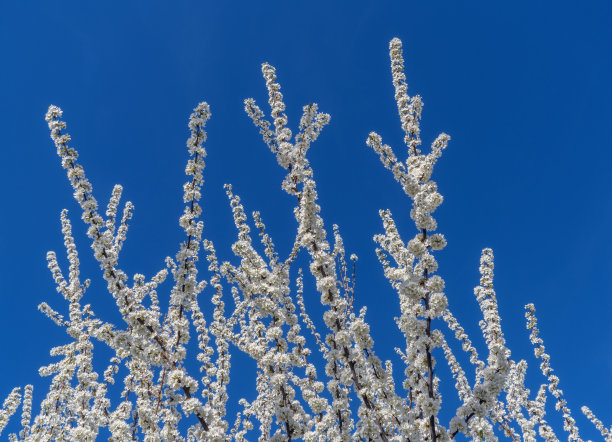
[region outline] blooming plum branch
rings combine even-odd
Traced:
[[[291,129],[275,68],[266,62],[262,67],[270,109],[269,119],[252,97],[244,101],[245,110],[286,175],[280,186],[287,194],[295,196],[293,246],[287,257],[280,256],[259,212],[253,212],[251,218],[230,184],[225,187],[237,233],[231,261],[219,261],[214,243],[205,237],[201,201],[204,181],[206,126],[211,114],[208,103],[199,103],[189,118],[187,180],[183,187],[184,210],[178,221],[186,236],[174,258],[166,257],[165,267],[149,279],[138,273],[131,278],[119,267],[119,256],[126,239],[134,207],[128,200],[120,213],[122,186],[115,185],[105,212],[101,212],[58,107],[51,106],[46,115],[52,139],[80,209],[96,261],[123,322],[117,325],[101,319],[85,301],[90,280],[80,280],[80,263],[67,209],[59,215],[69,266],[63,272],[55,252],[47,252],[48,267],[58,290],[69,307],[65,316],[43,301],[38,308],[69,335],[69,342],[50,351],[57,360],[39,369],[40,376],[51,376],[50,388],[36,409],[32,384],[11,390],[0,410],[0,433],[22,403],[21,432],[9,435],[10,440],[96,440],[104,427],[112,440],[239,441],[258,439],[262,441],[450,441],[462,434],[474,440],[496,440],[501,434],[513,440],[559,440],[546,418],[547,393],[553,396],[570,440],[580,441],[579,431],[564,397],[539,334],[533,304],[527,305],[527,328],[545,380],[533,398],[525,384],[527,361],[513,361],[504,337],[494,285],[494,251],[485,247],[480,258],[480,282],[473,292],[483,316],[479,324],[486,349],[483,358],[452,312],[435,253],[448,245],[433,214],[444,201],[432,174],[451,138],[445,133],[438,135],[427,150],[422,148],[420,122],[424,106],[420,95],[408,96],[401,40],[390,41],[391,74],[406,153],[402,161],[377,133],[371,132],[366,141],[409,199],[413,226],[399,226],[389,210],[380,210],[383,232],[373,237],[383,273],[399,300],[399,316],[394,320],[404,339],[396,351],[403,365],[403,376],[394,375],[392,362],[378,358],[365,307],[357,308],[357,255],[347,257],[339,226],[333,225],[331,234],[322,217],[317,185],[307,154],[331,119],[314,102],[304,106],[297,128]],[[230,370],[237,351],[254,361],[256,394],[236,401],[241,408],[231,426],[228,419]],[[437,361],[446,358],[460,402],[445,423]],[[323,330],[308,308],[303,270],[296,266],[305,259],[321,301]],[[95,347],[106,346],[113,355],[99,373],[92,360]],[[607,441],[612,441],[611,431],[585,406],[582,411]],[[166,306],[157,292],[169,275],[173,281]],[[455,352],[463,349],[475,375],[473,380]],[[413,229],[408,240],[401,238],[403,229]],[[204,270],[198,265],[203,255],[209,265]],[[201,373],[192,376],[193,360]],[[255,231],[262,246],[253,245]]]

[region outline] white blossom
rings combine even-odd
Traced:
[[[176,217],[185,237],[174,257],[165,257],[165,266],[151,277],[139,272],[130,277],[118,264],[135,207],[128,200],[121,209],[122,185],[114,186],[105,213],[101,213],[58,106],[51,106],[46,115],[52,139],[78,205],[103,280],[123,322],[117,325],[102,320],[87,302],[90,279],[81,281],[80,261],[67,209],[59,215],[69,268],[62,270],[56,252],[47,252],[47,264],[53,280],[67,307],[57,308],[54,299],[40,304],[38,309],[67,333],[69,341],[50,350],[51,362],[39,369],[39,375],[51,378],[48,391],[35,407],[32,385],[24,386],[20,433],[9,434],[8,440],[96,440],[105,427],[112,441],[138,440],[153,441],[249,441],[258,433],[261,441],[305,440],[310,441],[451,441],[460,433],[474,440],[497,440],[500,435],[516,440],[559,440],[546,418],[547,393],[554,398],[570,440],[580,441],[578,430],[538,332],[533,304],[526,305],[529,335],[545,379],[533,399],[526,385],[527,361],[513,361],[503,333],[494,284],[493,250],[484,248],[480,260],[480,282],[473,292],[484,318],[479,323],[483,341],[472,340],[450,310],[458,298],[448,295],[436,253],[448,245],[433,214],[444,200],[432,173],[451,137],[443,133],[437,136],[426,153],[422,147],[420,122],[424,105],[420,95],[408,96],[401,41],[396,38],[389,45],[392,81],[407,153],[402,161],[377,133],[371,132],[366,141],[409,199],[412,226],[398,226],[390,210],[380,210],[383,232],[374,237],[383,274],[398,297],[399,313],[395,320],[403,339],[397,350],[404,370],[394,374],[394,362],[380,360],[359,287],[357,257],[335,223],[330,231],[323,218],[316,178],[306,154],[331,120],[314,102],[304,106],[297,127],[291,126],[275,68],[264,62],[262,72],[268,93],[269,119],[252,98],[245,100],[245,110],[286,175],[279,187],[294,198],[295,229],[287,257],[278,251],[259,211],[248,215],[244,203],[229,184],[225,187],[236,231],[232,259],[220,262],[213,242],[205,237],[203,216],[221,216],[212,209],[204,215],[201,204],[204,182],[206,126],[211,114],[208,103],[198,103],[190,117],[182,213]],[[228,422],[230,372],[236,351],[254,360],[256,394],[238,400],[241,410]],[[448,423],[442,421],[444,403],[438,369],[439,357],[446,358],[460,402]],[[20,387],[9,392],[0,412],[0,432],[6,428],[22,399]],[[612,441],[612,432],[585,406],[583,412],[606,441]],[[99,374],[94,366],[94,349],[106,345],[112,354]],[[169,274],[173,281],[166,306],[158,294]],[[472,367],[467,371],[454,352],[463,349]],[[299,265],[309,268],[313,284],[307,289],[303,272]],[[188,372],[194,359],[200,375]],[[207,264],[202,269],[200,257],[204,254]],[[318,308],[322,315],[316,319],[312,313]],[[261,244],[252,241],[256,232]]]

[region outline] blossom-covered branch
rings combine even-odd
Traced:
[[[480,281],[473,293],[484,318],[479,322],[482,339],[471,339],[450,309],[457,296],[447,293],[435,253],[448,245],[433,215],[443,201],[432,173],[451,137],[442,132],[424,152],[420,124],[423,111],[422,97],[408,95],[401,41],[393,38],[389,47],[392,81],[406,152],[403,160],[373,131],[365,143],[374,150],[408,198],[413,226],[399,226],[389,210],[380,210],[383,232],[374,237],[383,273],[398,296],[399,316],[394,319],[404,338],[396,349],[404,376],[393,372],[393,363],[379,359],[363,302],[367,295],[357,286],[357,255],[350,254],[351,272],[340,227],[324,223],[314,171],[306,155],[331,119],[312,102],[304,106],[295,132],[291,130],[275,68],[267,63],[261,65],[270,107],[269,119],[252,98],[245,100],[245,110],[286,175],[281,184],[282,191],[295,197],[293,245],[288,255],[281,257],[259,211],[249,216],[243,202],[229,183],[225,188],[237,234],[232,259],[220,262],[214,242],[206,238],[201,203],[204,181],[206,126],[211,114],[208,103],[199,103],[189,118],[188,158],[179,225],[186,235],[174,258],[165,257],[165,267],[149,278],[137,273],[131,278],[119,266],[119,255],[125,243],[134,207],[129,201],[120,209],[123,187],[115,185],[105,212],[101,212],[58,107],[51,106],[46,116],[54,143],[81,211],[96,262],[123,323],[114,325],[95,313],[87,301],[90,279],[81,281],[79,256],[67,209],[60,212],[61,227],[69,265],[65,273],[55,252],[47,253],[47,264],[57,288],[68,308],[58,309],[43,301],[38,309],[68,333],[68,343],[51,349],[51,356],[60,358],[39,369],[39,375],[51,377],[49,389],[36,408],[32,384],[9,391],[0,413],[0,433],[22,404],[21,431],[9,434],[9,440],[96,440],[104,427],[112,440],[261,441],[450,441],[462,434],[475,440],[495,440],[501,435],[517,441],[559,440],[546,416],[546,396],[551,393],[571,440],[582,440],[539,336],[533,304],[527,306],[528,327],[544,379],[534,398],[525,384],[528,362],[512,360],[503,332],[494,280],[494,251],[485,247],[480,258]],[[228,395],[233,356],[238,352],[253,360],[256,394],[231,401]],[[444,422],[437,359],[446,358],[457,393],[458,405],[450,401],[450,422]],[[608,442],[612,432],[585,406],[582,411]],[[312,316],[309,294],[317,290],[323,311],[321,320]],[[94,363],[94,349],[105,345],[112,353],[108,361]],[[315,286],[308,290],[300,263],[308,265]],[[191,376],[187,367],[198,366],[201,377]],[[240,407],[231,424],[228,415],[236,404]],[[163,285],[169,274],[174,283],[167,291]],[[412,231],[407,241],[402,238],[402,231]],[[198,266],[203,255],[208,267]]]

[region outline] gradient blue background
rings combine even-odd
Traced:
[[[403,344],[391,317],[399,314],[396,294],[389,288],[376,259],[372,236],[383,231],[377,210],[390,208],[406,241],[416,232],[409,217],[409,202],[365,142],[368,132],[375,129],[404,158],[388,60],[388,41],[396,36],[402,39],[410,94],[420,93],[425,101],[422,131],[425,146],[442,130],[453,137],[434,174],[446,201],[437,212],[440,229],[450,246],[438,255],[451,308],[484,354],[477,323],[481,316],[471,290],[478,282],[477,264],[482,247],[493,247],[496,258],[496,287],[505,333],[515,359],[527,358],[530,364],[530,387],[542,382],[524,324],[523,305],[535,302],[546,347],[583,437],[599,438],[579,409],[585,403],[608,425],[612,424],[611,282],[612,208],[611,196],[612,6],[608,1],[534,1],[224,2],[197,1],[55,2],[4,0],[0,7],[0,130],[2,134],[0,170],[1,201],[0,224],[0,395],[3,399],[14,386],[32,383],[39,387],[37,368],[52,361],[48,349],[66,342],[65,333],[35,309],[42,300],[65,313],[68,306],[56,292],[44,258],[47,250],[56,250],[66,268],[59,219],[60,209],[69,208],[81,257],[83,276],[94,280],[86,299],[102,318],[119,320],[92,256],[76,204],[42,117],[51,103],[60,106],[98,201],[105,206],[114,183],[120,183],[136,209],[120,263],[129,275],[139,272],[151,277],[184,238],[178,224],[182,204],[188,116],[198,101],[207,100],[212,107],[203,203],[206,237],[213,239],[223,259],[230,259],[235,231],[222,185],[231,182],[249,211],[260,210],[282,256],[288,253],[295,223],[291,210],[295,201],[279,189],[284,174],[243,111],[243,99],[252,96],[268,111],[260,66],[265,60],[276,66],[286,101],[291,128],[296,128],[302,106],[314,100],[333,120],[308,154],[314,168],[327,228],[339,223],[348,253],[359,254],[356,304],[369,306],[368,315],[381,358],[394,358],[396,374],[403,370],[392,349]],[[251,394],[253,382],[247,362],[233,368],[230,395]],[[453,382],[439,360],[445,401],[454,403]],[[319,296],[310,285],[306,301],[316,316]],[[564,439],[559,415],[551,414],[548,419]],[[37,403],[42,399],[40,387],[33,392]],[[159,291],[167,297],[168,283]]]

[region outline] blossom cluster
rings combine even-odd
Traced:
[[[262,67],[270,109],[270,119],[252,98],[245,100],[245,110],[286,175],[280,187],[295,198],[296,229],[290,254],[281,258],[259,212],[248,213],[230,184],[225,187],[238,237],[231,247],[235,260],[220,262],[213,242],[205,237],[201,200],[204,181],[206,126],[212,112],[205,101],[194,108],[189,120],[187,180],[183,187],[184,210],[178,221],[186,236],[174,258],[166,257],[165,267],[149,279],[138,273],[131,278],[119,266],[119,255],[126,238],[134,207],[128,200],[119,215],[123,187],[115,185],[105,212],[101,212],[58,107],[51,105],[46,117],[57,152],[82,212],[93,255],[124,323],[112,324],[97,315],[89,304],[83,304],[90,281],[81,281],[78,254],[67,209],[61,212],[61,227],[69,265],[65,274],[54,251],[47,254],[48,266],[58,291],[69,307],[65,316],[44,302],[38,308],[69,335],[69,342],[50,351],[59,360],[39,369],[40,376],[51,376],[50,388],[35,410],[33,385],[12,389],[0,410],[0,433],[21,404],[21,432],[8,435],[10,440],[96,440],[104,427],[115,441],[142,439],[148,441],[245,441],[257,438],[261,441],[451,441],[461,434],[474,440],[496,440],[501,435],[516,440],[560,440],[546,418],[546,400],[549,392],[562,416],[568,440],[582,440],[538,332],[534,305],[527,305],[527,325],[544,380],[534,397],[525,385],[527,362],[513,360],[504,337],[494,285],[494,251],[484,248],[480,260],[480,281],[473,294],[483,316],[479,324],[487,357],[480,357],[475,344],[451,312],[435,253],[448,245],[433,214],[444,200],[431,176],[451,138],[442,132],[424,153],[420,127],[423,105],[420,95],[408,96],[401,40],[393,39],[390,44],[392,81],[407,155],[402,161],[375,131],[366,140],[410,200],[414,234],[405,241],[389,209],[380,211],[384,232],[374,237],[383,273],[400,302],[395,322],[403,338],[396,350],[403,368],[403,376],[394,375],[392,362],[378,358],[365,307],[357,309],[355,294],[356,254],[347,257],[339,226],[325,227],[314,174],[306,154],[331,119],[313,103],[304,106],[297,130],[291,130],[275,68],[265,62]],[[232,356],[238,351],[255,361],[256,396],[239,399],[240,411],[230,420],[228,389]],[[437,366],[444,358],[454,379],[459,403],[446,423],[441,416],[443,403]],[[295,269],[300,257],[306,261],[323,309],[321,330],[306,308],[303,269]],[[94,367],[93,350],[99,345],[108,347],[113,355],[101,372]],[[607,441],[612,441],[612,432],[585,406],[583,412]],[[166,279],[174,280],[165,307],[158,292]],[[200,374],[189,373],[187,361],[197,361]],[[113,388],[122,394],[119,403],[110,403]],[[208,264],[205,273],[197,266],[202,255]],[[459,347],[467,356],[459,359],[453,351]],[[466,358],[472,366],[465,369],[460,361]],[[254,244],[255,231],[262,246]]]

